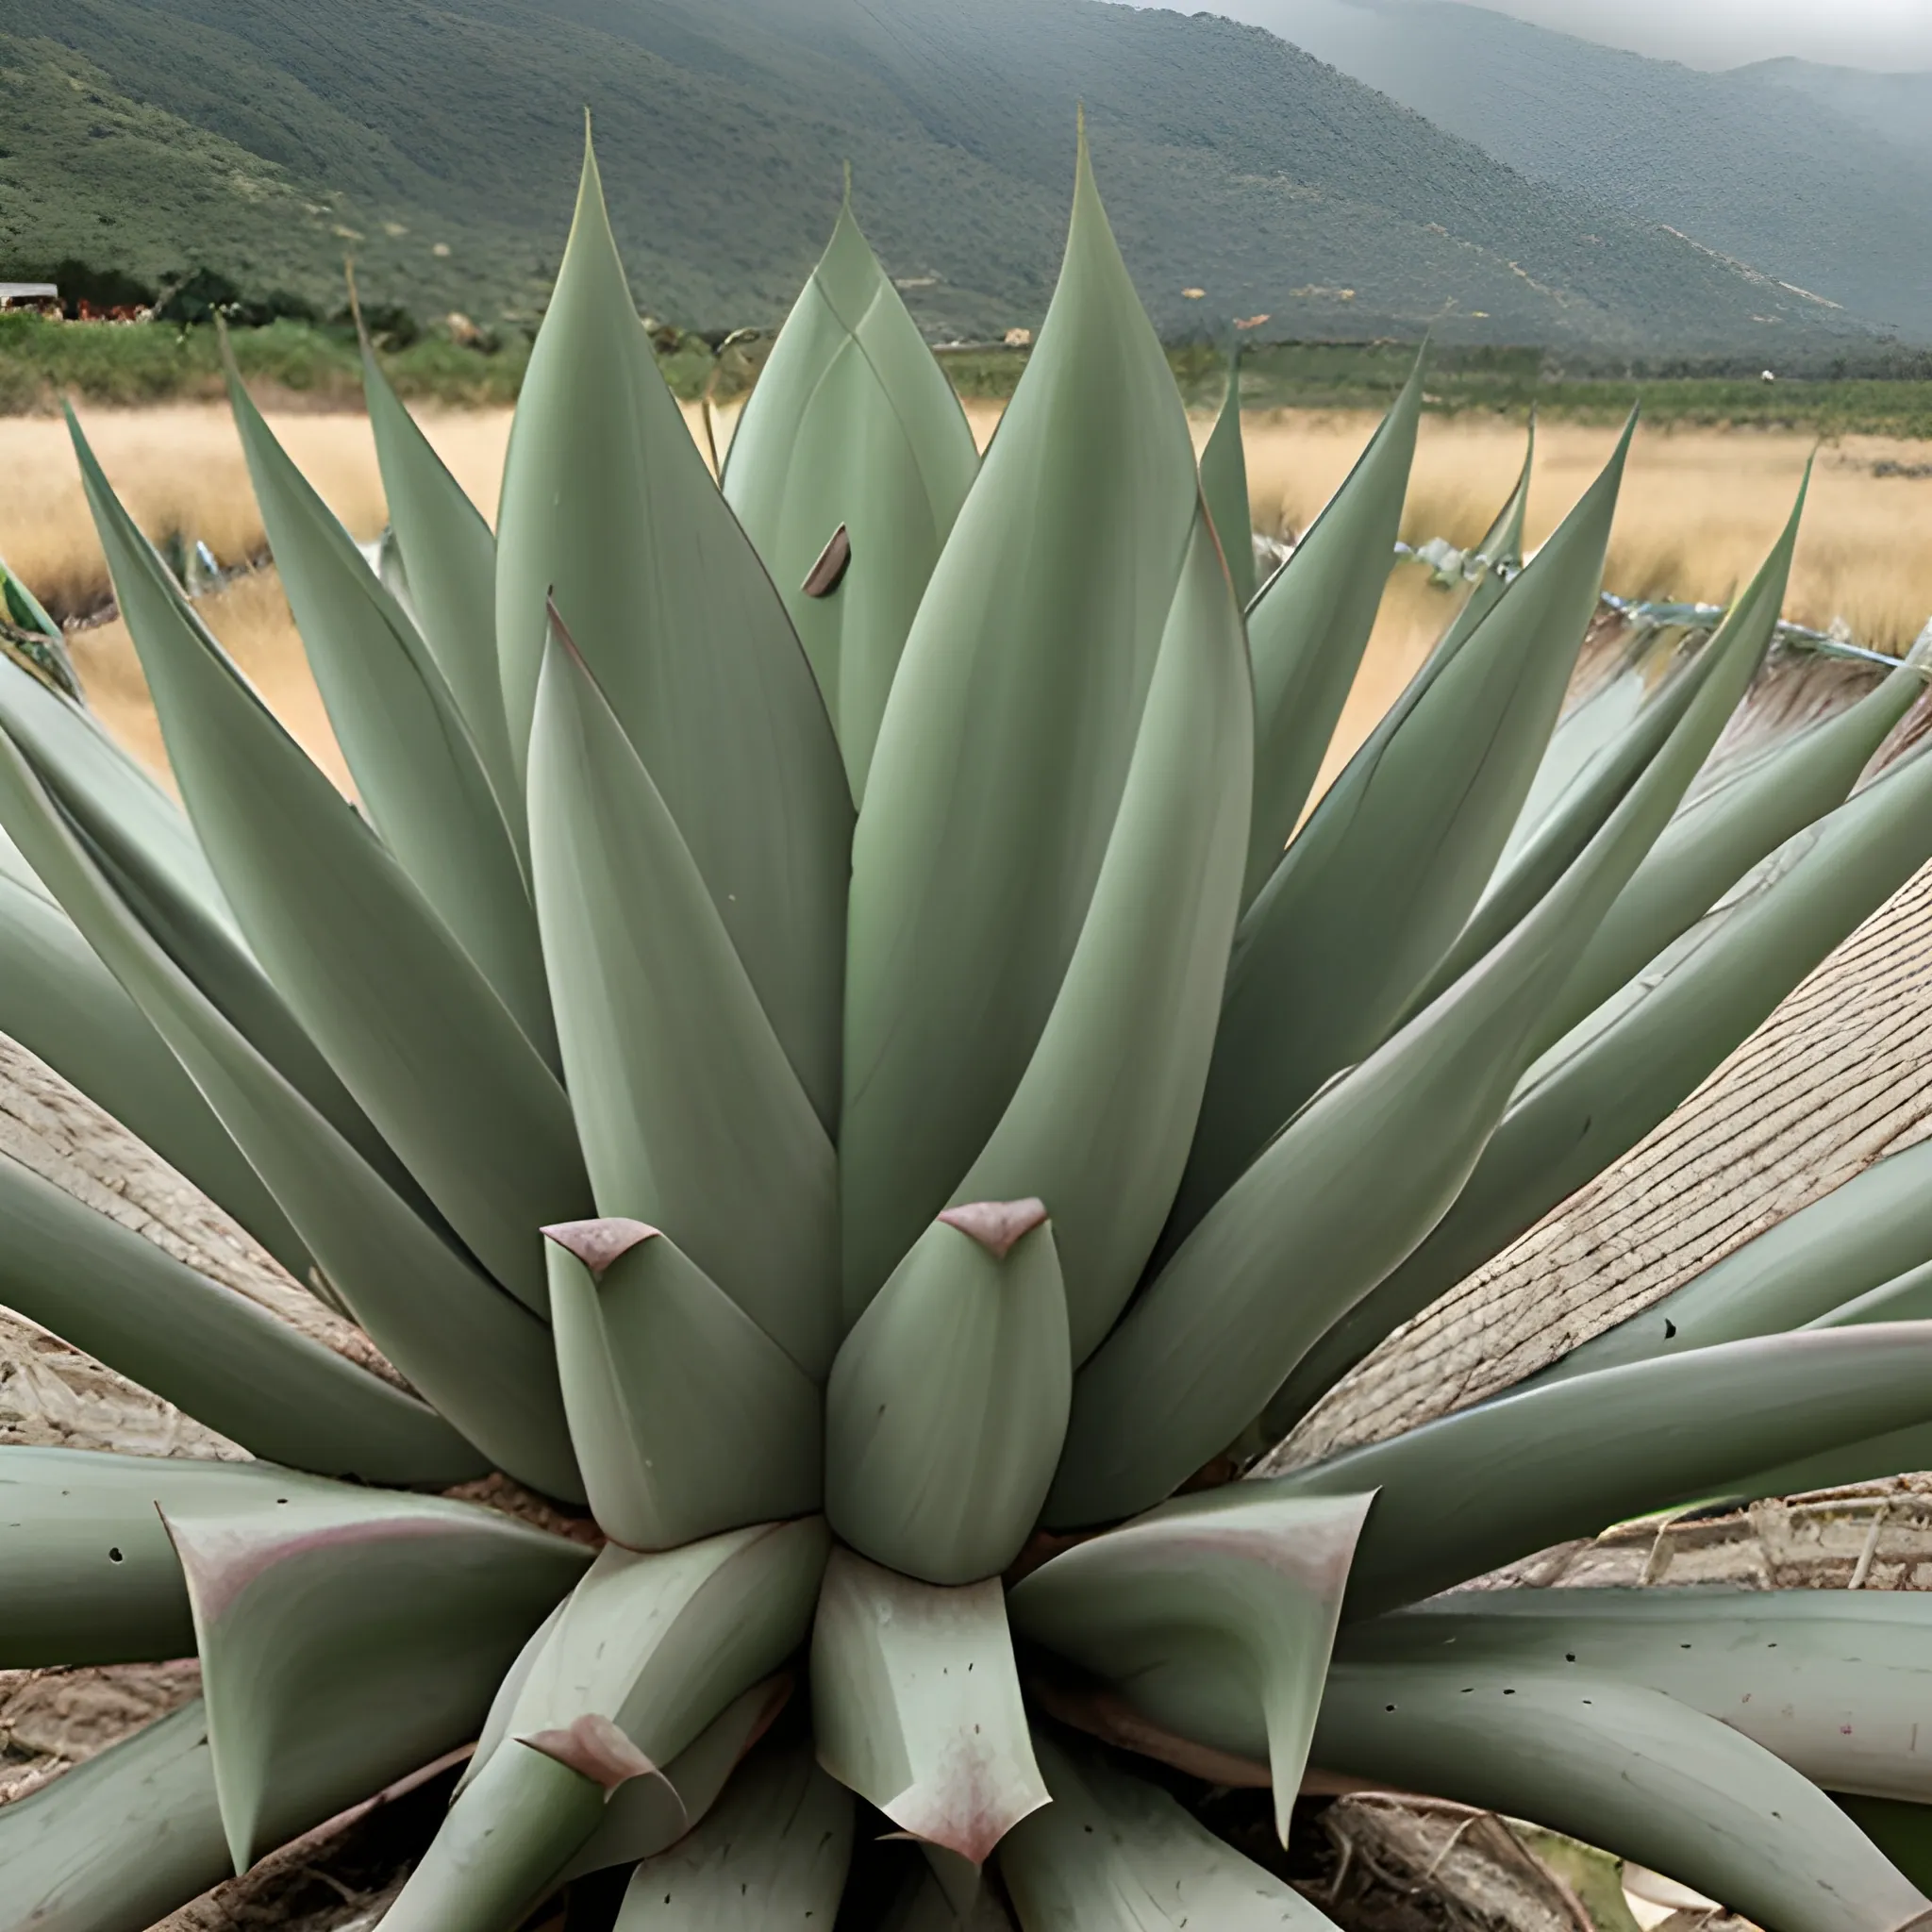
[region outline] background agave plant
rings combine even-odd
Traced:
[[[0,1814],[0,1927],[133,1932],[236,1866],[475,1739],[447,1820],[384,1923],[397,1932],[506,1932],[566,1880],[631,1865],[624,1928],[832,1924],[856,1854],[885,1829],[916,1840],[902,1897],[846,1903],[841,1924],[1248,1928],[1319,1922],[1311,1904],[1199,1823],[1189,1780],[1269,1790],[1282,1833],[1307,1764],[1535,1818],[1669,1872],[1778,1932],[1891,1932],[1932,1908],[1857,1822],[1915,1861],[1925,1617],[1912,1598],[1443,1590],[1628,1514],[1754,1489],[1824,1455],[1840,1475],[1906,1467],[1927,1423],[1926,1222],[1907,1161],[1685,1292],[1680,1320],[1600,1342],[1538,1387],[1307,1466],[1257,1456],[1379,1338],[1664,1115],[1826,951],[1932,854],[1932,760],[1854,782],[1924,685],[1908,661],[1845,715],[1743,760],[1710,756],[1773,636],[1798,517],[1702,650],[1631,663],[1563,710],[1598,584],[1625,446],[1531,562],[1518,556],[1528,471],[1482,547],[1491,566],[1406,693],[1304,821],[1390,562],[1422,397],[1417,375],[1319,524],[1255,598],[1235,397],[1197,468],[1179,399],[1107,227],[1082,147],[1065,268],[1037,352],[986,458],[847,209],[774,351],[715,487],[653,365],[588,162],[574,231],[519,410],[493,537],[368,361],[393,541],[373,574],[235,386],[234,405],[277,562],[360,798],[344,804],[252,694],[75,440],[117,589],[154,691],[186,811],[120,756],[73,698],[55,630],[0,665],[0,1024],[150,1142],[341,1320],[331,1347],[5,1161],[5,1301],[185,1408],[257,1459],[198,1462],[0,1450],[0,1666],[200,1657],[203,1697]],[[522,1486],[524,1512],[441,1494],[496,1473]],[[544,1528],[588,1507],[601,1548]]]

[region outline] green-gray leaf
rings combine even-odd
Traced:
[[[1222,408],[1199,459],[1202,491],[1239,605],[1245,610],[1257,590],[1252,517],[1241,418],[1241,347],[1238,337],[1229,347],[1226,386]]]
[[[954,1204],[1039,1196],[1049,1205],[1065,1288],[1074,1363],[1097,1347],[1129,1296],[1155,1244],[1185,1161],[1212,1047],[1238,905],[1249,792],[1253,713],[1241,627],[1206,512],[1198,515],[1149,693],[1145,720],[1083,930],[1035,1055],[992,1138],[953,1196]]]
[[[287,455],[248,396],[228,356],[231,406],[279,575],[333,728],[370,821],[427,903],[483,974],[541,1054],[554,1061],[555,1046],[533,912],[515,846],[471,736],[437,664],[410,618],[371,572],[355,543]]]
[[[1251,608],[1247,619],[1255,677],[1256,794],[1243,892],[1244,907],[1255,899],[1274,871],[1304,808],[1368,642],[1391,569],[1414,450],[1422,401],[1423,359],[1419,357],[1410,377],[1347,478]],[[1204,456],[1204,486],[1212,472]]]
[[[782,602],[712,479],[658,369],[618,258],[589,146],[573,232],[525,380],[506,465],[498,529],[497,638],[512,754],[526,762],[547,635],[546,601],[554,599],[679,830],[791,1064],[826,1124],[838,1119],[841,1008],[852,810],[837,739]]]
[[[465,1242],[494,1276],[538,1312],[545,1304],[540,1225],[584,1212],[589,1193],[568,1102],[560,1085],[479,970],[406,874],[277,723],[199,622],[111,491],[75,425],[73,431],[88,494],[192,819],[256,954],[352,1093]]]
[[[1603,559],[1630,433],[1627,428],[1606,470],[1484,621],[1444,664],[1372,760],[1353,760],[1301,832],[1243,919],[1231,963],[1225,1007],[1192,1154],[1176,1208],[1176,1233],[1192,1226],[1281,1127],[1337,1070],[1361,1061],[1379,1044],[1463,924],[1490,877],[1542,755],[1600,587]]]
[[[530,747],[529,824],[541,924],[576,1122],[599,1210],[658,1224],[811,1375],[824,1374],[838,1341],[837,1169],[832,1144],[779,1042],[669,809],[582,660],[559,639],[546,662]]]
[[[908,639],[878,740],[853,852],[842,1168],[847,1320],[858,1313],[958,1185],[1010,1103],[1054,1008],[1104,860],[1199,497],[1187,420],[1158,341],[1139,304],[1100,204],[1082,140],[1066,261],[1045,326],[935,572]]]
[[[425,1404],[292,1328],[246,1296],[194,1271],[143,1236],[101,1214],[11,1158],[0,1157],[0,1217],[8,1235],[0,1249],[0,1303],[106,1363],[253,1454],[294,1468],[385,1484],[448,1486],[488,1474],[487,1460]]]
[[[929,577],[976,472],[978,457],[959,402],[853,218],[848,192],[829,244],[794,306],[739,421],[724,467],[723,491],[777,585],[836,726],[853,797],[862,800],[872,752],[904,643]],[[846,530],[851,560],[830,593],[811,594],[805,587],[815,564],[839,529]]]
[[[1731,1342],[1680,1357],[1605,1370],[1560,1385],[1515,1392],[1267,1482],[1273,1493],[1300,1496],[1378,1493],[1356,1553],[1344,1614],[1352,1620],[1417,1600],[1572,1536],[1594,1534],[1608,1523],[1717,1493],[1777,1457],[1820,1451],[1921,1419],[1932,1357],[1932,1329],[1900,1323]]]

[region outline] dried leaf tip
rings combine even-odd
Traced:
[[[947,1208],[937,1219],[971,1237],[996,1258],[1002,1260],[1022,1238],[1048,1220],[1047,1208],[1037,1196],[1010,1202],[980,1202]]]
[[[660,1231],[637,1220],[622,1217],[608,1217],[551,1224],[540,1230],[545,1238],[576,1257],[595,1276],[600,1276],[629,1250],[657,1236]]]
[[[817,599],[828,597],[839,586],[851,561],[851,544],[847,526],[841,523],[834,532],[801,585],[803,594]]]
[[[550,1729],[521,1738],[517,1741],[552,1758],[610,1792],[637,1776],[658,1774],[657,1767],[614,1722],[601,1715],[585,1714],[564,1729]]]

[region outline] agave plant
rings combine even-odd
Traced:
[[[1845,715],[1742,761],[1710,756],[1774,635],[1798,511],[1715,636],[1564,703],[1596,600],[1626,444],[1526,565],[1524,478],[1481,547],[1490,567],[1407,691],[1304,818],[1389,572],[1422,402],[1418,370],[1321,521],[1257,593],[1234,391],[1198,468],[1180,398],[1108,229],[1082,142],[1065,265],[1041,341],[987,456],[846,208],[750,400],[715,484],[652,361],[588,157],[573,233],[517,412],[493,535],[364,355],[393,538],[373,572],[232,381],[235,411],[276,562],[358,796],[345,803],[254,695],[74,437],[116,589],[159,710],[181,808],[116,750],[71,692],[56,628],[0,666],[0,1024],[152,1145],[336,1317],[332,1347],[6,1160],[0,1298],[226,1437],[233,1460],[0,1449],[0,1666],[200,1657],[201,1697],[0,1813],[0,1927],[130,1932],[317,1823],[474,1744],[443,1824],[382,1923],[392,1932],[506,1932],[579,1875],[631,1867],[622,1927],[858,1924],[1252,1928],[1320,1923],[1315,1907],[1200,1822],[1203,1785],[1268,1790],[1282,1836],[1309,1764],[1532,1818],[1665,1871],[1777,1932],[1891,1932],[1932,1908],[1853,1814],[1907,1861],[1932,1775],[1917,1744],[1925,1619],[1909,1598],[1443,1591],[1621,1517],[1754,1489],[1806,1457],[1881,1473],[1931,1418],[1932,1330],[1894,1278],[1932,1256],[1906,1175],[1842,1283],[1815,1238],[1808,1291],[1740,1261],[1681,1348],[1639,1346],[1399,1437],[1303,1466],[1257,1457],[1374,1341],[1656,1123],[1932,850],[1932,759],[1854,783],[1924,682],[1909,660]],[[904,1858],[903,1896],[846,1896],[852,1865]]]

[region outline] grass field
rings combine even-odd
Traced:
[[[1755,569],[1787,514],[1813,439],[1787,430],[1680,427],[1639,429],[1610,550],[1606,582],[1621,594],[1723,600]],[[1840,618],[1860,641],[1898,652],[1932,614],[1932,442],[1846,436],[1821,448],[1786,614],[1819,628]],[[83,419],[108,473],[152,537],[206,542],[225,567],[259,556],[263,539],[226,409],[208,403],[178,403],[152,408],[86,408]],[[0,555],[64,618],[99,608],[109,590],[63,428],[58,418],[0,417]],[[1523,455],[1523,429],[1492,415],[1425,417],[1403,526],[1406,540],[1474,541],[1512,485]],[[1376,419],[1364,411],[1257,410],[1245,425],[1256,527],[1283,535],[1303,531],[1357,458]],[[344,777],[272,571],[258,573],[203,601],[204,615],[293,731],[339,781]],[[1343,757],[1406,680],[1455,607],[1419,566],[1396,567],[1334,755]],[[386,515],[366,421],[358,413],[272,410],[275,431],[354,535],[373,538]],[[159,769],[159,738],[125,630],[112,622],[75,632],[75,656],[93,700],[115,731]],[[1609,454],[1615,426],[1555,422],[1541,428],[1527,528],[1532,544],[1547,535]],[[509,420],[507,409],[427,409],[422,417],[431,440],[484,512],[492,515]],[[999,417],[997,401],[971,400],[968,410],[982,443]]]

